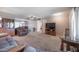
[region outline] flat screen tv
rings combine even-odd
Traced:
[[[55,23],[46,23],[46,28],[51,29],[55,29]]]

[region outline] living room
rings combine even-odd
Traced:
[[[53,7],[0,7],[0,33],[1,45],[0,43],[1,48],[0,51],[3,52],[1,51],[5,52],[3,51],[10,52],[19,52],[17,51],[22,52],[59,52],[63,51],[59,49],[64,48],[60,45],[64,42],[62,42],[62,37],[68,36],[67,37],[67,39],[71,40],[70,39],[70,32],[66,33],[66,30],[71,31],[67,29],[71,29],[72,32],[74,30],[70,28],[73,27],[71,24],[72,21],[71,21],[73,14],[72,10],[73,11],[75,8],[76,10],[79,8],[69,7],[55,7],[57,8]],[[4,40],[6,40],[4,39],[8,40],[8,42],[12,45],[10,48],[8,43],[3,44],[5,42],[3,41],[3,43],[2,44],[2,40]],[[77,49],[73,47],[70,47],[70,50],[67,51],[78,51],[79,50],[75,50]],[[66,51],[68,50],[64,49],[64,51]],[[66,48],[65,45],[64,47]],[[73,36],[74,38],[74,35]]]

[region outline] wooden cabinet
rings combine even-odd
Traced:
[[[2,27],[8,29],[6,28],[10,29],[13,29],[15,27],[14,20],[14,19],[2,18]]]
[[[12,36],[15,35],[15,29],[14,28],[15,24],[14,23],[14,19],[4,18],[3,17],[1,23],[2,25],[0,29],[0,32],[7,33]]]

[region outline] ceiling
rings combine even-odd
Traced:
[[[58,12],[68,10],[72,9],[69,7],[0,7],[0,16],[3,17],[16,18],[23,18],[24,19],[30,16],[44,17],[52,14]]]

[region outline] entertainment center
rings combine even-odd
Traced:
[[[56,36],[56,24],[54,23],[46,23],[45,30],[45,32],[46,34]]]

